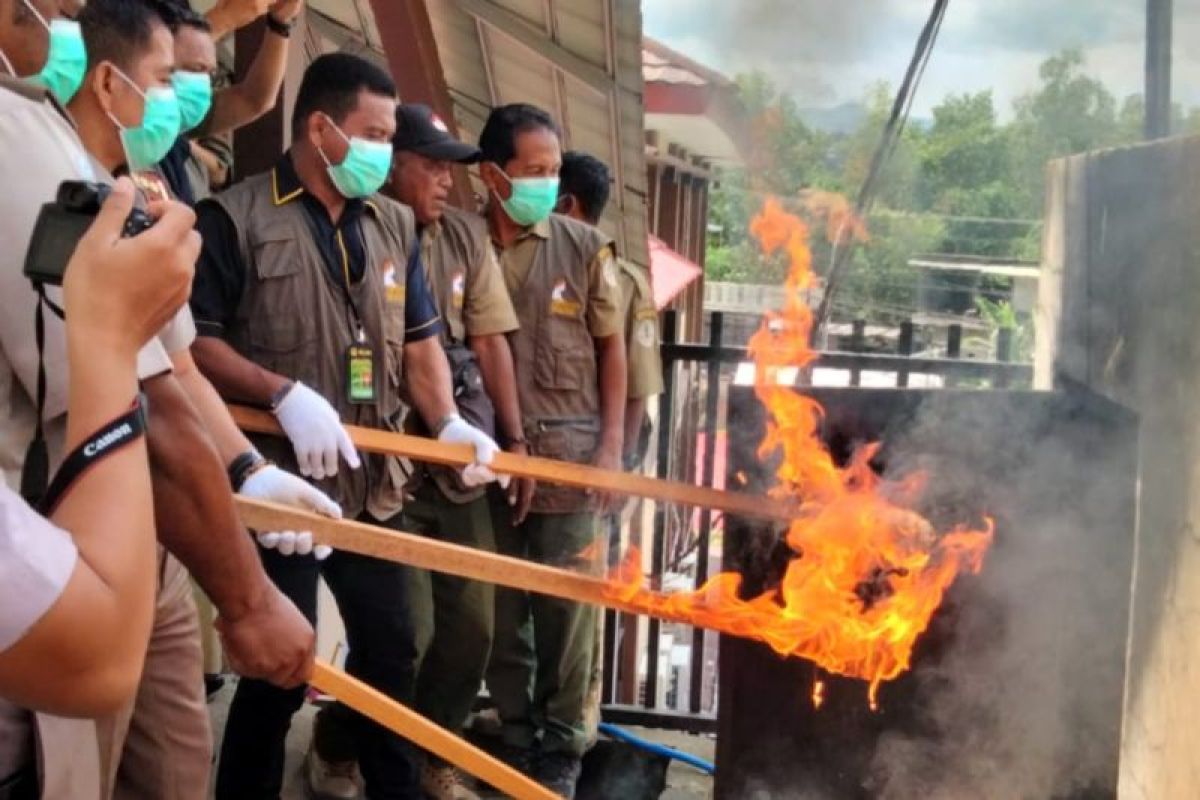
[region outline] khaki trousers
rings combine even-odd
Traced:
[[[119,800],[204,800],[207,796],[213,753],[212,735],[204,690],[199,620],[187,571],[177,559],[164,553],[160,563],[160,584],[154,624],[141,682],[134,700],[116,714],[97,721],[102,777],[109,797]]]

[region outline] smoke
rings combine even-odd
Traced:
[[[846,73],[854,73],[854,86],[849,95],[856,98],[861,87],[877,77],[861,73],[860,67],[876,52],[901,42],[910,50],[928,4],[908,1],[881,3],[876,0],[845,0],[833,3],[822,0],[751,0],[742,3],[723,0],[657,0],[647,5],[647,32],[653,35],[660,30],[666,34],[667,43],[704,62],[732,74],[759,69],[767,70],[776,84],[804,103],[827,104],[840,100]]]
[[[921,464],[933,470],[929,501],[935,515],[981,502],[997,519],[997,541],[980,577],[968,579],[951,602],[953,625],[945,653],[915,672],[919,735],[891,731],[882,736],[875,751],[869,787],[879,798],[1074,797],[1115,787],[1130,580],[1135,472],[1132,437],[1122,434],[1118,418],[1077,398],[1026,395],[1020,404],[1000,395],[972,404],[950,393],[927,405],[891,457],[892,470]],[[926,456],[932,443],[953,431],[950,460]]]
[[[814,675],[811,665],[794,659],[775,661],[739,642],[729,647],[734,657],[723,664],[722,709],[735,715],[722,731],[754,736],[752,745],[726,745],[722,797],[822,800],[853,796],[898,800],[910,798],[1056,798],[1113,797],[1116,785],[1135,516],[1136,430],[1130,415],[1091,395],[1004,392],[812,390],[844,442],[879,436],[885,444],[881,457],[888,478],[926,471],[927,487],[919,509],[943,532],[958,524],[977,525],[983,513],[996,519],[996,539],[979,575],[961,576],[917,645],[913,671],[881,689],[879,715],[866,710],[866,686],[853,680],[828,680],[827,703],[814,713],[807,697]],[[748,710],[754,701],[770,709],[795,709],[775,715]],[[751,463],[744,449],[730,452],[732,465]],[[748,559],[761,572],[761,556]]]

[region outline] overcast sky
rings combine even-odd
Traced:
[[[931,6],[931,0],[643,0],[645,32],[697,60],[731,75],[755,68],[769,72],[805,106],[825,106],[862,98],[864,86],[881,79],[897,86]],[[922,117],[948,93],[993,89],[1001,115],[1008,117],[1013,99],[1036,85],[1038,64],[1049,55],[1067,47],[1081,47],[1087,56],[1089,71],[1101,77],[1118,98],[1142,91],[1145,0],[950,0],[947,17],[915,104],[915,114]],[[1175,0],[1174,98],[1188,105],[1200,105],[1200,0]]]

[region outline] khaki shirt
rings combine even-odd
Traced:
[[[38,298],[22,270],[40,205],[53,200],[61,180],[103,180],[106,176],[96,169],[65,114],[43,90],[0,76],[0,184],[7,189],[0,193],[0,358],[0,467],[9,486],[17,489],[25,454],[35,426],[38,356],[34,333]],[[90,797],[99,795],[100,769],[94,721],[36,715],[45,769],[42,776],[44,797]],[[43,416],[52,472],[63,457],[68,390],[65,330],[57,315],[45,313],[44,359],[47,385]],[[28,744],[33,719],[0,698],[0,738]],[[172,365],[162,342],[150,341],[139,355],[138,376],[145,378],[170,371]],[[173,349],[187,338],[190,315],[165,332]],[[61,306],[61,290],[47,286],[47,296]],[[16,749],[6,757],[26,758],[29,751]]]
[[[625,337],[627,352],[627,397],[631,400],[645,399],[660,394],[664,389],[661,358],[659,347],[659,320],[651,289],[644,270],[626,259],[618,259],[620,274],[619,279],[622,295],[622,310],[625,322]]]
[[[463,342],[467,337],[506,334],[516,330],[519,326],[498,260],[488,238],[486,223],[480,216],[447,207],[443,219],[424,227],[421,232],[422,261],[430,289],[445,325],[443,335],[449,341]]]
[[[586,318],[589,331],[594,338],[599,339],[617,335],[623,328],[618,270],[612,248],[607,247],[598,252],[588,265],[589,291]],[[522,232],[515,242],[500,253],[500,261],[509,295],[514,295],[522,289],[533,265],[538,248],[548,239],[550,230],[548,221],[543,221]]]
[[[61,180],[113,181],[88,157],[71,123],[41,90],[27,88],[8,80],[0,82],[0,153],[0,186],[20,188],[0,193],[0,307],[0,466],[10,487],[18,488],[21,468],[34,429],[38,360],[34,331],[37,294],[23,274],[24,261],[40,206],[53,200]],[[53,313],[44,313],[45,327],[44,359],[47,383],[43,419],[53,469],[63,456],[68,389],[65,332],[62,321]],[[138,377],[147,378],[172,370],[168,353],[188,348],[196,332],[186,305],[156,340],[149,343],[139,355]],[[47,296],[61,307],[62,297],[59,287],[47,287]]]

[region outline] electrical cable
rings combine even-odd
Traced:
[[[673,748],[643,739],[623,729],[609,723],[600,722],[599,731],[612,738],[624,742],[640,749],[684,763],[710,775],[715,774],[716,769],[714,764],[699,757]]]
[[[890,114],[855,204],[855,215],[860,219],[866,216],[873,203],[878,182],[884,167],[893,153],[902,134],[915,96],[915,92],[928,62],[950,0],[935,0],[930,15],[919,37],[903,81],[898,91]],[[840,231],[832,255],[831,266],[826,276],[824,296],[814,318],[813,333],[814,341],[820,336],[829,315],[832,298],[838,289],[856,244],[852,238],[842,245]]]

